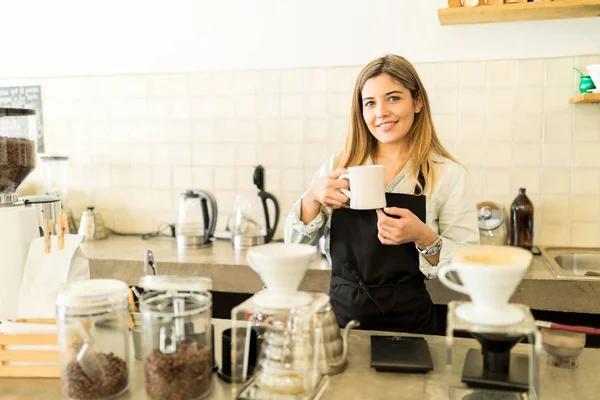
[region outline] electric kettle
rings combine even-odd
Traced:
[[[176,239],[178,249],[198,248],[210,246],[212,243],[211,239],[214,233],[218,216],[217,203],[213,195],[207,191],[199,190],[187,190],[180,195],[178,213],[178,223],[176,227]]]
[[[253,181],[258,189],[258,193],[254,192],[244,195],[238,195],[235,200],[234,209],[232,235],[232,244],[234,248],[238,250],[269,243],[275,234],[279,219],[280,208],[277,199],[271,194],[264,190],[264,168],[259,164],[255,169],[253,177]],[[274,216],[271,218],[268,205],[268,200],[272,201],[274,209]]]

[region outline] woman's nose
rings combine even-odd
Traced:
[[[376,107],[376,116],[379,118],[383,118],[387,116],[388,114],[388,110],[387,106],[383,103],[379,103]]]

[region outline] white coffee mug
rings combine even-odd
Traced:
[[[475,245],[477,246],[459,247],[453,251],[451,264],[440,268],[438,276],[441,282],[450,289],[467,295],[471,298],[476,314],[483,316],[488,316],[495,312],[503,311],[508,305],[510,299],[531,263],[533,256],[531,252],[517,247],[486,245]],[[448,279],[447,274],[454,271],[457,273],[462,285],[456,283]]]
[[[365,166],[356,166],[348,168],[349,173],[341,175],[338,179],[349,179],[350,190],[340,189],[350,200],[350,208],[357,210],[365,210],[380,209],[386,207],[385,187],[384,178],[384,167],[381,165],[369,165]]]

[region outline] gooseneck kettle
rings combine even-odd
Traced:
[[[187,190],[180,195],[178,214],[178,223],[176,229],[176,239],[178,249],[199,248],[212,245],[211,239],[214,233],[216,227],[218,212],[216,200],[212,194],[203,190]]]
[[[259,192],[246,195],[241,195],[236,198],[234,209],[234,222],[232,232],[232,244],[235,249],[243,249],[268,243],[272,240],[278,226],[280,210],[279,204],[274,195],[265,191],[264,168],[259,164],[255,169],[253,176],[253,181]],[[268,205],[268,199],[273,203],[274,215],[271,217]]]

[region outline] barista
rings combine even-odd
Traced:
[[[428,95],[414,67],[404,58],[392,54],[372,61],[362,70],[357,79],[352,102],[350,126],[344,149],[338,154],[331,156],[316,174],[309,188],[293,207],[287,218],[285,228],[285,242],[315,244],[324,236],[327,256],[332,266],[330,297],[339,324],[343,325],[356,318],[364,329],[410,332],[426,334],[437,333],[433,304],[423,280],[436,278],[439,267],[449,262],[452,248],[479,243],[476,204],[468,171],[441,144],[433,125]],[[387,207],[382,210],[351,210],[347,205],[349,200],[339,189],[348,188],[348,180],[338,178],[348,167],[373,164],[384,165]]]

